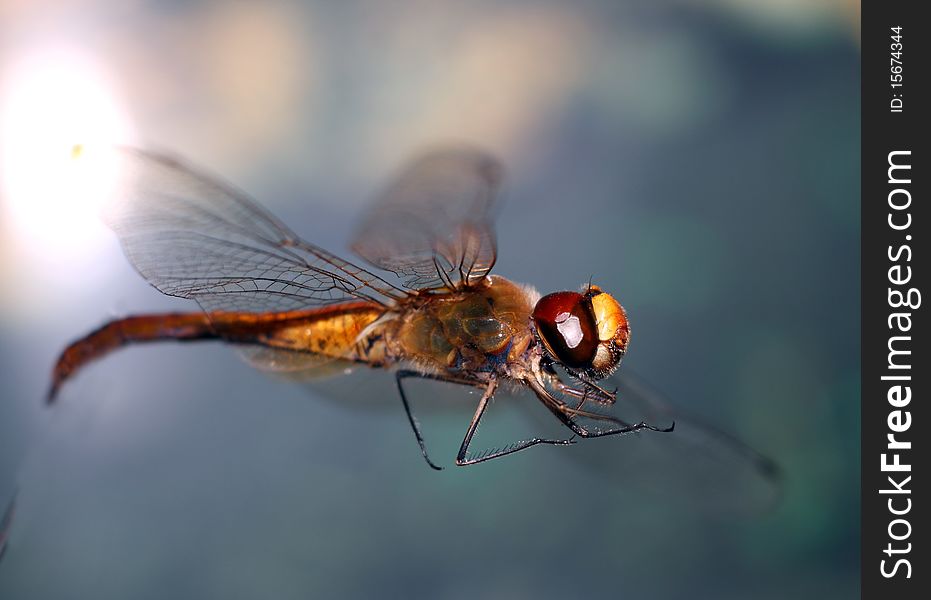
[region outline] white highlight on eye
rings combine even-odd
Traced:
[[[567,312],[568,313],[562,313],[556,317],[556,325],[557,329],[563,338],[569,348],[575,348],[582,342],[584,335],[581,326],[579,318]]]
[[[94,148],[109,148],[112,144],[128,141],[131,129],[126,114],[120,109],[111,90],[93,64],[72,52],[58,51],[25,58],[5,69],[0,91],[0,170],[3,174],[3,207],[11,218],[13,236],[29,253],[39,253],[52,260],[86,254],[107,238],[96,214],[115,183],[116,167],[112,152],[93,152]]]

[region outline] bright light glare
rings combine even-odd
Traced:
[[[109,148],[112,144],[129,141],[130,129],[127,118],[93,65],[70,54],[59,53],[21,62],[13,67],[4,78],[0,103],[0,154],[6,209],[12,219],[14,234],[29,253],[39,253],[53,262],[93,253],[106,238],[97,214],[98,208],[113,188],[116,175],[112,152],[93,152],[94,148]]]

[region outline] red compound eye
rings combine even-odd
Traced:
[[[538,301],[531,315],[539,335],[547,349],[554,358],[565,366],[575,368],[586,368],[591,367],[599,342],[598,332],[590,298],[579,293],[566,291],[546,295]]]

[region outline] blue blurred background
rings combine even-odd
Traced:
[[[491,2],[133,2],[4,0],[0,5],[0,504],[19,490],[18,512],[0,572],[0,598],[558,597],[601,594],[667,598],[841,598],[859,593],[859,3],[849,0]],[[393,389],[384,388],[382,411],[358,410],[314,397],[301,386],[266,378],[219,345],[166,345],[130,349],[90,368],[65,389],[58,409],[41,406],[49,370],[62,345],[117,314],[195,308],[150,289],[127,265],[113,236],[96,220],[93,199],[71,194],[61,161],[73,143],[124,143],[171,149],[246,189],[307,238],[342,254],[356,218],[403,161],[424,147],[448,140],[475,142],[497,154],[510,170],[501,215],[498,273],[546,291],[575,288],[590,278],[619,297],[632,319],[633,339],[627,363],[676,402],[738,434],[780,462],[785,472],[784,496],[775,508],[747,519],[694,501],[683,487],[657,496],[562,455],[579,449],[541,448],[475,468],[431,472],[419,457]],[[450,464],[476,400],[464,393],[460,411],[424,418],[434,458]],[[625,445],[596,446],[609,459]]]

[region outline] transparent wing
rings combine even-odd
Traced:
[[[205,311],[234,311],[257,312],[285,311],[357,299],[386,304],[404,294],[375,275],[298,238],[292,231],[243,193],[171,157],[134,149],[117,149],[112,152],[120,186],[103,210],[104,221],[115,231],[130,262],[147,281],[165,294],[196,300]]]
[[[502,167],[494,158],[478,150],[466,148],[453,148],[431,152],[414,161],[375,204],[362,222],[354,239],[353,250],[371,264],[398,275],[409,289],[451,288],[476,282],[489,273],[496,261],[496,239],[490,212],[503,174]]]
[[[366,364],[340,358],[335,358],[304,352],[255,346],[237,346],[238,353],[247,364],[271,376],[295,382],[316,395],[352,410],[371,412],[385,412],[403,416],[403,406],[397,391],[394,369],[371,367]],[[405,383],[422,398],[413,399],[418,413],[444,413],[452,410],[465,419],[461,425],[463,432],[470,412],[474,407],[469,402],[471,388],[438,381],[413,379]]]
[[[535,461],[550,478],[560,461],[571,461],[574,476],[588,472],[601,485],[608,484],[634,499],[684,505],[707,513],[757,515],[775,507],[781,492],[781,477],[778,465],[733,435],[675,409],[664,397],[629,373],[607,381],[618,388],[617,399],[613,406],[586,399],[581,410],[630,423],[645,421],[664,427],[675,421],[675,429],[668,433],[650,431],[591,439],[579,439],[570,447],[538,447],[492,461],[502,465],[510,461]],[[392,371],[341,361],[324,362],[286,351],[256,354],[268,370],[301,382],[321,398],[330,399],[346,409],[391,414],[398,436],[409,436],[410,460],[416,460],[416,446],[406,422]],[[421,424],[431,458],[439,464],[451,465],[483,390],[441,381],[410,379],[404,383],[413,411]],[[564,439],[573,436],[524,385],[501,384],[475,438],[471,455],[499,450],[515,442],[536,437]],[[580,416],[575,420],[592,431],[609,431],[622,426],[618,422]],[[551,389],[562,400],[576,407],[580,400]],[[468,468],[488,468],[482,465]]]
[[[607,416],[612,420],[581,416],[575,420],[592,431],[609,431],[617,429],[624,423],[646,422],[661,428],[676,424],[672,432],[647,431],[580,441],[579,452],[568,452],[588,467],[595,467],[598,474],[628,486],[659,493],[665,498],[727,512],[759,513],[773,508],[781,496],[782,478],[778,464],[736,436],[680,409],[639,378],[625,370],[599,383],[610,392],[617,388],[616,401],[612,404],[601,402],[594,396],[581,402],[579,398],[552,391],[567,403],[593,415]]]

